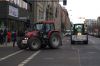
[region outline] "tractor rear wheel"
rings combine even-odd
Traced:
[[[49,41],[49,47],[53,49],[59,48],[60,44],[61,46],[62,44],[61,38],[58,33],[53,33],[50,38]]]

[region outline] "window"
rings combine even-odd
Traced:
[[[83,34],[84,33],[84,29],[83,25],[74,25],[74,34],[78,34],[79,33]]]
[[[19,5],[19,0],[16,0],[16,4]]]
[[[43,30],[43,24],[36,24],[34,28],[35,30],[39,30],[39,31]]]
[[[46,32],[50,31],[51,29],[50,24],[46,24]]]
[[[57,17],[58,11],[57,7],[56,10],[55,17]]]
[[[51,30],[55,30],[54,24],[51,24],[51,26],[50,24]]]
[[[14,0],[14,3],[17,4],[17,0]]]
[[[39,19],[43,19],[43,11],[39,9],[39,13],[38,17]]]
[[[6,1],[9,1],[9,0],[6,0]],[[1,1],[1,0],[0,0]],[[3,0],[2,0],[3,1]]]
[[[14,3],[14,0],[8,0],[12,3]]]

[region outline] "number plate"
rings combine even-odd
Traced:
[[[22,44],[27,44],[27,40],[22,40]]]

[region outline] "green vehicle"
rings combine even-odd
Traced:
[[[84,26],[84,24],[74,24],[71,30],[71,44],[76,44],[74,43],[78,42],[85,44],[88,44],[88,35],[86,30]]]

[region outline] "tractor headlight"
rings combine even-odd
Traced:
[[[25,40],[28,40],[28,38],[25,38]]]
[[[82,35],[82,33],[77,33],[77,35]]]

